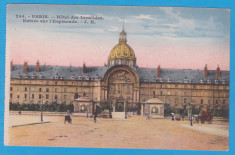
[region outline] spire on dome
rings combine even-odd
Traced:
[[[126,33],[124,29],[124,19],[123,22],[123,26],[122,30],[120,34],[119,43],[126,43],[127,39],[126,41]]]

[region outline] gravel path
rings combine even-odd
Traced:
[[[14,146],[44,146],[67,147],[77,147],[100,148],[119,148],[154,149],[166,149],[189,150],[216,150],[225,151],[229,149],[229,140],[227,136],[223,137],[215,135],[197,131],[182,127],[188,125],[188,121],[173,121],[166,119],[147,120],[142,118],[129,118],[126,120],[118,120],[97,118],[97,123],[94,123],[92,118],[76,117],[72,117],[73,121],[73,124],[64,124],[64,117],[57,116],[51,117],[50,118],[51,123],[36,125],[17,127],[13,128],[9,126],[9,145]],[[217,122],[213,125],[220,125],[220,122]],[[223,124],[228,127],[228,123]],[[27,116],[29,120],[32,117]],[[15,121],[18,118],[14,117]]]

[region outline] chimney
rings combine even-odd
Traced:
[[[23,72],[26,73],[27,73],[27,61],[25,61],[24,64]]]
[[[10,71],[13,71],[13,61],[11,61],[10,66]]]
[[[206,79],[207,75],[207,63],[204,68],[204,76]]]
[[[37,60],[36,67],[36,72],[39,72],[40,71],[40,67],[39,60]]]
[[[160,77],[160,73],[161,69],[159,64],[157,70],[157,77]]]
[[[219,79],[220,77],[220,68],[218,64],[216,72],[216,79]]]
[[[85,63],[84,61],[83,68],[83,73],[86,73],[87,72]]]

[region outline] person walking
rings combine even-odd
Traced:
[[[64,123],[65,124],[67,120],[70,124],[72,123],[71,114],[69,110],[66,112]]]
[[[95,110],[94,115],[94,123],[96,123],[97,112]]]

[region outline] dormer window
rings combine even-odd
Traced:
[[[184,79],[184,83],[188,83],[188,79]]]
[[[58,74],[56,74],[55,79],[56,79],[60,78],[58,76]]]
[[[35,78],[36,77],[35,72],[32,76],[32,78]]]
[[[24,76],[24,78],[28,78],[28,74],[26,73]]]
[[[61,76],[60,79],[63,79],[63,76]]]
[[[75,74],[74,74],[70,77],[73,79],[75,79]]]
[[[168,78],[168,82],[171,82],[171,78]]]
[[[82,76],[79,76],[79,80],[82,80]]]
[[[160,82],[164,82],[163,78],[160,78]]]
[[[42,78],[43,77],[41,72],[40,74],[40,78]]]
[[[200,83],[204,83],[203,78],[202,80],[201,78]]]
[[[209,80],[208,78],[207,83],[209,83],[210,85],[211,81],[210,78]]]
[[[99,77],[98,79],[98,76],[95,76],[95,80],[98,81]]]
[[[86,76],[86,80],[89,80],[89,76]]]
[[[20,71],[17,76],[19,79],[21,76]]]
[[[226,84],[226,80],[222,80],[222,84]]]
[[[156,78],[153,78],[153,81],[156,82]]]
[[[218,80],[215,80],[215,84],[218,84]]]
[[[146,77],[143,77],[143,81],[146,82]]]

